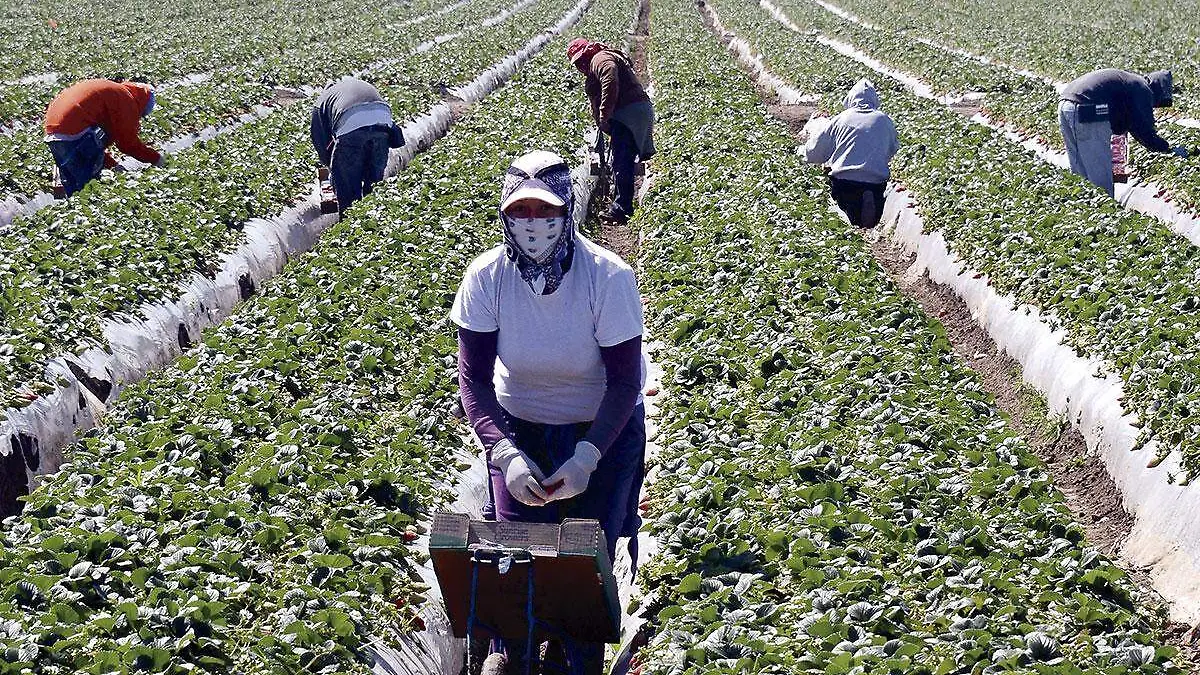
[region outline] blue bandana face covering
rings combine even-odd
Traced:
[[[573,190],[569,167],[559,155],[545,151],[534,151],[516,159],[505,174],[501,200],[502,205],[519,191],[549,192],[562,202],[566,215],[554,218],[512,218],[501,212],[506,255],[515,261],[523,279],[536,294],[551,294],[558,288],[564,275],[563,264],[571,249],[574,234],[573,211]]]
[[[538,264],[546,264],[552,257],[566,221],[565,216],[538,218],[507,218],[507,226],[516,244],[523,254],[533,260]]]

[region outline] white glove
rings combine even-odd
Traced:
[[[544,480],[544,476],[537,465],[533,462],[508,439],[502,439],[491,450],[491,463],[503,473],[508,491],[516,499],[522,503],[531,506],[542,506],[548,499],[548,495],[539,481]]]
[[[549,500],[569,499],[583,493],[587,488],[591,474],[596,468],[601,457],[599,450],[591,443],[587,441],[579,441],[576,446],[574,455],[561,466],[556,472],[543,482],[549,492]]]
[[[1176,156],[1182,158],[1188,158],[1189,152],[1186,147],[1182,146],[1176,146],[1172,148],[1172,153]]]

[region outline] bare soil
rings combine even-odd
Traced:
[[[642,2],[639,6],[637,21],[634,33],[630,37],[630,56],[634,63],[635,74],[644,85],[649,83],[649,73],[648,69],[649,63],[648,49],[649,31],[651,14],[649,2]]]
[[[813,104],[801,104],[787,105],[776,103],[769,103],[767,109],[769,114],[785,123],[792,134],[799,136],[803,130],[805,125],[817,111],[817,106]]]
[[[297,90],[285,87],[276,87],[272,94],[272,98],[267,104],[273,107],[280,107],[289,106],[307,99],[309,97],[302,92]]]
[[[970,118],[983,111],[982,101],[972,102],[963,101],[952,103],[948,106],[952,111],[956,112],[968,118]]]

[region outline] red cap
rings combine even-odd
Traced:
[[[573,63],[584,54],[591,41],[585,38],[576,38],[569,43],[567,47],[567,56],[570,62]]]

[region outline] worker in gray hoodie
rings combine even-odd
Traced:
[[[373,185],[383,179],[389,156],[389,149],[404,146],[403,132],[395,123],[390,108],[373,85],[356,78],[345,77],[326,89],[318,99],[312,112],[311,139],[322,165],[329,167],[331,179],[338,202],[339,212],[343,212],[353,203],[370,193]]]
[[[890,177],[889,163],[900,147],[897,132],[891,117],[878,110],[880,101],[873,84],[868,79],[860,79],[849,91],[843,103],[845,110],[831,119],[825,127],[810,134],[804,149],[807,162],[827,165],[830,170],[830,185],[833,199],[856,227],[870,228],[878,225],[883,211],[885,186]]]
[[[1188,151],[1181,146],[1173,147],[1156,132],[1153,108],[1171,106],[1173,86],[1171,70],[1163,70],[1144,75],[1117,69],[1100,69],[1068,82],[1061,92],[1058,109],[1060,129],[1064,139],[1072,172],[1084,177],[1113,196],[1114,188],[1111,136],[1129,133],[1150,151],[1187,157]]]

